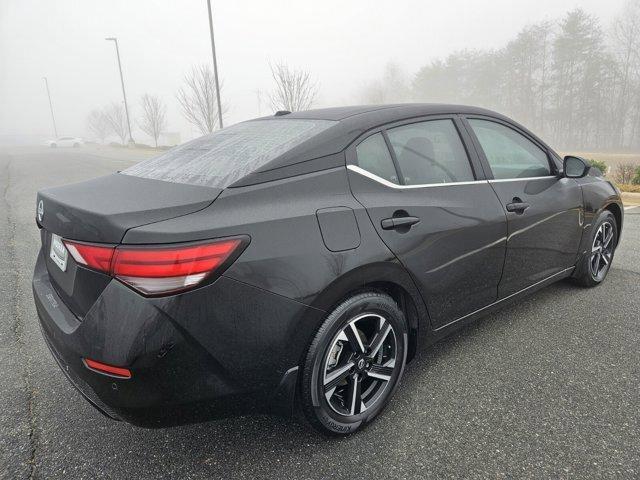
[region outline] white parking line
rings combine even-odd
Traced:
[[[638,206],[625,206],[624,209],[626,211],[640,207]]]

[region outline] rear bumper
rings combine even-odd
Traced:
[[[145,298],[116,281],[111,281],[81,321],[67,308],[53,288],[41,252],[36,265],[33,281],[33,294],[44,338],[63,372],[89,402],[109,417],[148,427],[159,427],[188,423],[250,412],[289,414],[292,410],[298,364],[313,328],[322,317],[321,311],[223,276],[211,285],[171,297],[152,299]],[[132,379],[113,378],[87,369],[82,361],[84,357],[112,365],[130,368]]]

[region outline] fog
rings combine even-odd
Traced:
[[[460,101],[456,93],[440,92],[430,99],[429,89],[415,92],[416,77],[422,68],[462,50],[494,52],[502,49],[527,26],[547,21],[556,26],[568,13],[578,7],[598,20],[607,43],[611,24],[624,8],[625,1],[502,0],[429,2],[421,1],[251,1],[212,0],[219,72],[222,83],[225,125],[273,112],[266,97],[275,87],[269,64],[281,63],[308,72],[317,89],[313,107],[344,105],[375,101],[371,92],[392,66],[413,93],[397,99],[394,94],[378,95],[384,101]],[[91,137],[86,120],[90,111],[123,100],[113,42],[105,41],[105,37],[118,37],[134,140],[150,144],[151,139],[138,128],[142,94],[157,95],[166,105],[166,131],[179,133],[181,142],[202,134],[182,116],[176,94],[193,65],[212,64],[206,0],[189,0],[178,2],[140,0],[68,1],[1,0],[0,5],[0,142],[34,141],[54,136],[43,76],[48,78],[59,135]],[[485,97],[463,97],[493,106],[503,105],[521,120],[540,124],[530,126],[537,131],[545,129],[544,121],[512,107],[509,99],[493,102]],[[618,147],[633,148],[634,127],[632,122],[624,126],[630,138],[620,141]],[[585,126],[584,133],[571,138],[556,138],[557,142],[574,144],[591,135]],[[614,145],[609,136],[593,147]]]

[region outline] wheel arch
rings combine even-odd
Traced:
[[[617,203],[613,202],[606,205],[603,209],[603,211],[608,211],[612,213],[616,221],[616,225],[618,232],[616,242],[617,240],[616,247],[618,243],[619,243],[623,224],[623,216],[622,209]]]
[[[393,298],[403,312],[408,323],[409,339],[408,360],[413,358],[431,329],[430,323],[425,304],[408,272],[398,262],[381,262],[357,268],[341,276],[324,289],[315,299],[311,306],[330,312],[343,300],[355,294],[365,291],[379,291],[387,294]]]

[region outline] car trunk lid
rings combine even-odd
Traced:
[[[207,207],[218,197],[222,190],[215,188],[174,183],[119,174],[114,174],[79,183],[46,189],[37,194],[37,221],[42,230],[42,250],[53,287],[67,306],[80,318],[84,317],[111,279],[108,275],[84,267],[76,263],[71,255],[66,254],[66,265],[53,251],[60,253],[54,246],[56,237],[83,242],[114,244],[119,244],[129,229],[189,214]]]
[[[110,243],[119,243],[130,228],[165,220],[197,211],[211,204],[223,190],[209,187],[174,183],[116,173],[79,183],[45,189],[39,192],[37,202],[39,224],[48,231],[69,239],[89,242]]]

